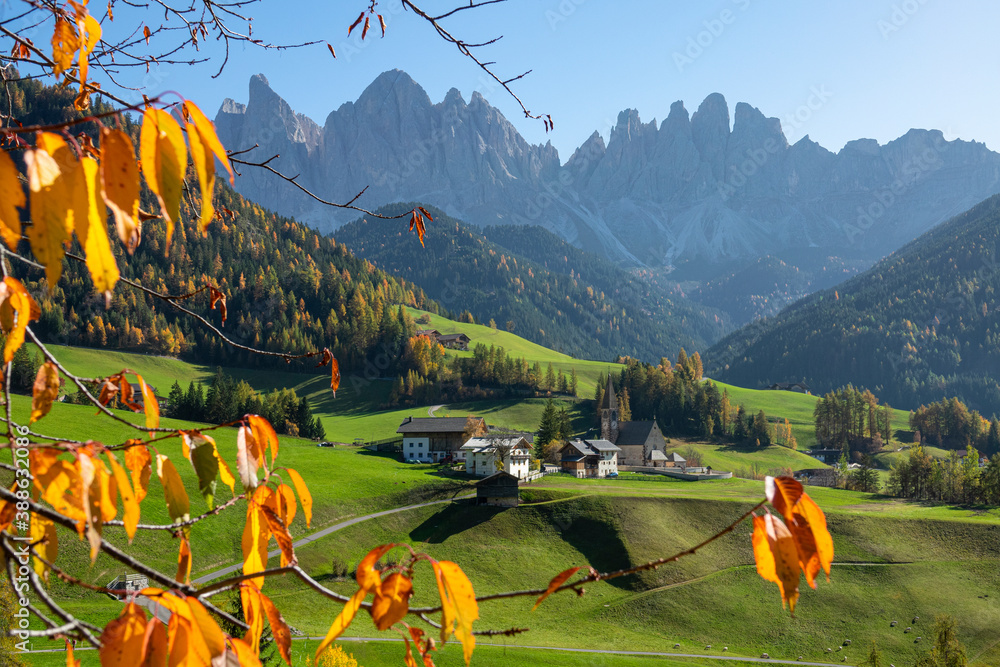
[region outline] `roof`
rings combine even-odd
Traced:
[[[666,460],[672,461],[676,463],[686,463],[686,459],[681,456],[675,452],[666,455]]]
[[[599,452],[614,451],[621,451],[619,447],[607,440],[599,439],[601,440],[588,440],[584,441],[593,449]]]
[[[575,440],[569,442],[566,447],[571,447],[576,451],[563,454],[563,460],[569,461],[578,459],[583,456],[596,456],[605,452],[615,452],[622,451],[616,445],[606,440],[595,440],[591,441],[581,440]]]
[[[460,339],[470,340],[466,334],[462,333],[457,333],[453,334],[439,335],[439,341],[448,342],[462,340]]]
[[[441,335],[440,332],[434,329],[420,329],[415,332],[415,335],[420,336],[432,336],[437,337]]]
[[[499,441],[504,441],[504,445],[510,443],[514,449],[530,449],[530,445],[522,435],[508,438],[488,437],[479,437],[471,438],[462,445],[460,449],[464,451],[478,452],[493,449]]]
[[[608,409],[618,410],[618,404],[613,385],[610,372],[607,379],[607,384],[600,408],[603,410]]]
[[[616,440],[617,445],[644,445],[655,425],[655,421],[631,421],[629,422],[620,422],[618,436]]]
[[[468,425],[468,417],[427,417],[419,418],[407,417],[397,430],[397,433],[407,434],[412,433],[464,433]],[[479,424],[483,424],[483,419],[475,416],[470,418]]]
[[[474,486],[478,487],[489,486],[519,486],[519,478],[504,471],[499,471],[475,483]],[[513,484],[509,483],[513,480]]]
[[[667,460],[673,460],[675,459],[670,459],[661,451],[657,449],[653,449],[649,456],[649,459],[654,461]]]
[[[799,387],[805,390],[809,389],[808,385],[802,382],[779,382],[771,385],[767,388],[772,389],[787,390],[795,387]]]

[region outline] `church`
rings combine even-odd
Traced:
[[[625,466],[665,467],[668,462],[665,439],[655,420],[620,422],[617,397],[609,374],[607,385],[601,405],[601,438],[614,444],[621,450],[618,456],[618,466]]]

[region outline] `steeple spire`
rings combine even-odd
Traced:
[[[618,410],[618,403],[610,372],[607,379],[607,383],[600,409],[603,410]]]

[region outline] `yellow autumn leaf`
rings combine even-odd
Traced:
[[[36,148],[25,151],[24,157],[29,185],[31,225],[26,231],[33,253],[39,262],[44,265],[50,291],[54,288],[61,275],[64,252],[64,242],[68,240],[66,225],[70,218],[70,204],[73,193],[62,173],[59,163],[45,150]]]
[[[0,234],[6,244],[12,251],[16,251],[21,237],[21,223],[17,208],[24,208],[27,203],[22,186],[18,178],[17,168],[7,152],[0,150]]]
[[[473,622],[479,618],[478,605],[472,585],[468,578],[456,563],[448,561],[441,561],[434,564],[435,573],[438,578],[439,590],[443,591],[442,602],[444,606],[446,594],[451,611],[450,615],[455,624],[453,631],[450,622],[442,624],[442,641],[446,640],[445,632],[453,632],[462,644],[466,665],[469,665],[475,645],[475,638],[472,628]]]
[[[119,494],[122,500],[123,510],[123,522],[130,544],[134,538],[140,516],[140,506],[125,470],[110,451],[106,451],[113,475],[116,482]]]
[[[166,246],[168,249],[173,233],[174,225],[180,221],[180,205],[187,162],[187,150],[180,127],[170,114],[164,110],[148,107],[144,113],[140,139],[140,149],[143,172],[148,186],[157,197],[166,225]]]
[[[106,295],[106,303],[120,276],[118,266],[111,248],[107,232],[106,211],[100,190],[99,165],[92,157],[84,157],[81,161],[88,203],[86,215],[74,215],[75,231],[78,239],[85,252],[87,266],[96,290]]]
[[[32,543],[36,543],[34,548],[40,557],[49,563],[55,563],[58,551],[58,538],[55,525],[52,521],[38,515],[32,515],[30,525],[30,538]],[[50,567],[37,558],[33,558],[34,571],[48,584]]]
[[[202,209],[199,226],[203,234],[214,216],[214,207],[212,202],[215,178],[215,167],[214,158],[218,158],[230,174],[230,184],[234,182],[233,172],[226,152],[218,138],[212,123],[194,103],[186,100],[183,105],[183,113],[187,121],[185,127],[191,148],[192,159],[199,181],[202,197]]]
[[[169,516],[174,522],[188,520],[190,509],[188,497],[182,481],[172,462],[165,455],[157,455],[156,460],[158,477],[163,487]]]
[[[114,215],[119,236],[129,253],[133,253],[140,240],[141,226],[138,215],[140,185],[139,174],[132,142],[125,133],[117,129],[101,128],[101,159],[100,168],[102,197]]]
[[[76,10],[76,19],[78,35],[79,55],[79,70],[80,88],[81,94],[85,89],[85,84],[87,79],[89,66],[89,57],[102,36],[102,29],[99,22],[87,12],[85,4],[74,3]]]
[[[0,296],[11,308],[15,315],[13,324],[7,331],[7,337],[4,348],[4,364],[10,363],[13,359],[14,353],[20,348],[24,341],[26,331],[29,321],[37,320],[41,315],[40,308],[18,279],[9,276],[3,279],[3,283],[0,287]]]

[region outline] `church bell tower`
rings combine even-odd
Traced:
[[[618,403],[611,377],[609,372],[607,384],[601,405],[601,438],[612,443],[616,443],[619,431],[618,416]]]

